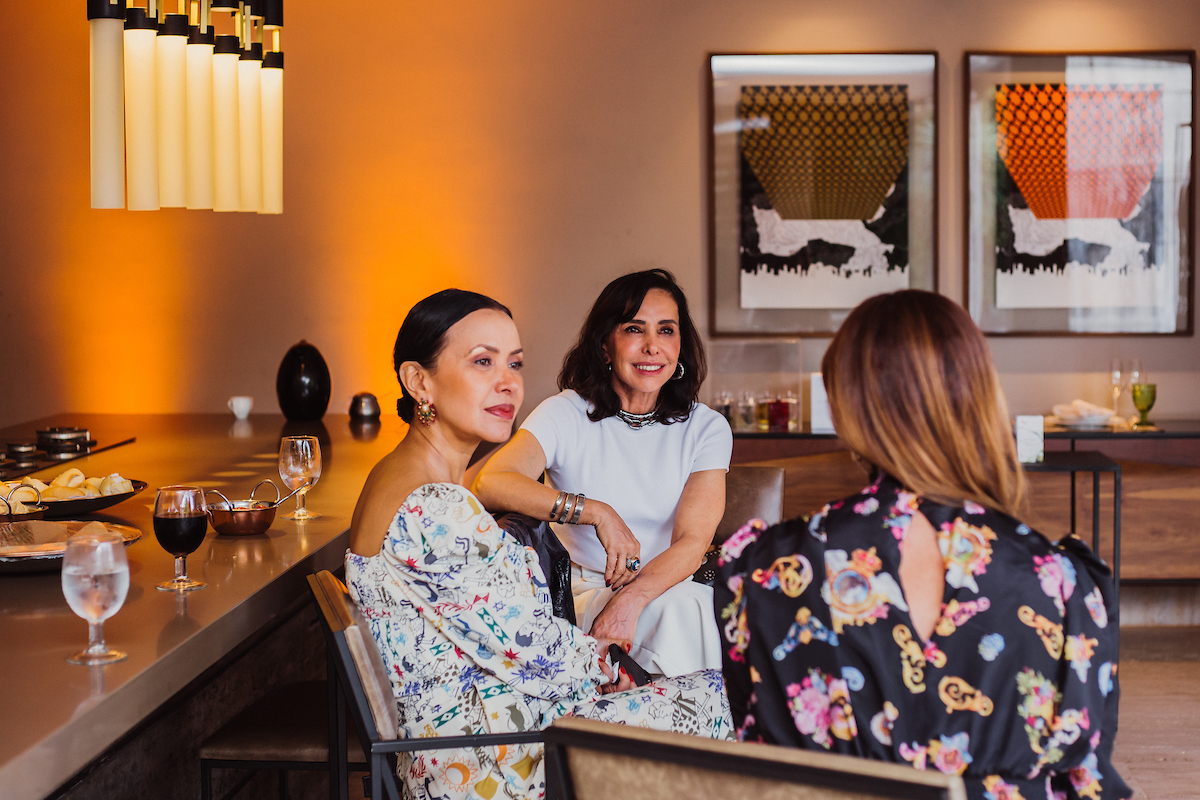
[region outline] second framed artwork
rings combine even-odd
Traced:
[[[936,289],[936,165],[937,57],[935,53],[873,54],[711,54],[710,241],[710,325],[713,336],[831,335],[857,303],[875,294],[907,288]]]
[[[1187,335],[1192,334],[1193,52],[1067,54],[1041,53],[970,53],[966,54],[967,205],[967,306],[984,333],[996,335],[1150,334]]]

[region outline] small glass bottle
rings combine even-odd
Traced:
[[[738,405],[737,422],[735,425],[735,430],[743,432],[752,431],[756,429],[756,404],[753,395],[748,391],[743,391]]]
[[[788,432],[799,432],[801,424],[801,407],[796,393],[792,391],[788,391],[784,397],[784,401],[788,407],[788,413],[787,428]]]
[[[760,432],[766,432],[770,429],[769,420],[769,412],[772,395],[767,392],[763,392],[758,395],[755,409],[756,429]]]

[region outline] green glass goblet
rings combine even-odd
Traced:
[[[1139,413],[1139,419],[1134,425],[1134,429],[1155,427],[1148,417],[1148,413],[1154,406],[1156,399],[1156,384],[1150,383],[1134,383],[1132,387],[1132,397],[1134,405]]]

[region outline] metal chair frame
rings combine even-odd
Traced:
[[[350,713],[358,731],[361,744],[369,762],[370,797],[374,800],[402,800],[396,773],[396,755],[401,753],[543,742],[545,733],[541,730],[516,733],[392,740],[382,738],[373,719],[362,679],[345,638],[345,630],[356,623],[344,607],[351,601],[343,585],[327,570],[307,577],[318,606],[320,619],[333,665],[330,675],[331,689],[331,753],[341,754],[331,770],[331,780],[336,780],[345,800],[349,769],[345,759],[346,741],[345,716],[348,699]]]

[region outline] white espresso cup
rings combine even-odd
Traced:
[[[227,405],[229,409],[235,416],[239,420],[245,420],[249,415],[253,407],[253,397],[247,396],[234,396],[229,399]]]

